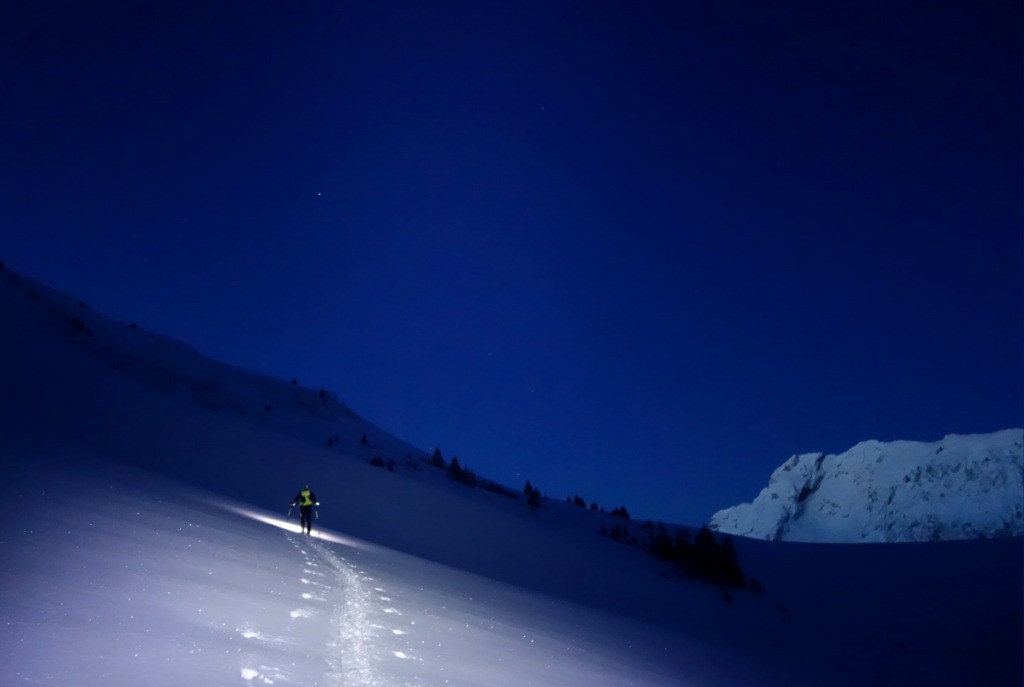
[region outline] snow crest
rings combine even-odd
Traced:
[[[901,441],[886,443],[868,440],[839,455],[811,454],[794,455],[773,473],[768,484],[753,502],[718,511],[711,519],[710,528],[726,533],[768,540],[845,543],[934,541],[1019,536],[1024,532],[1024,430],[1014,429],[982,435],[950,435],[935,443]]]

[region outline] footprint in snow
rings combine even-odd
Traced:
[[[327,585],[310,580],[307,578],[301,578],[301,582],[304,584],[320,587],[326,589],[330,589],[331,587]]]
[[[289,643],[288,640],[280,637],[274,637],[250,628],[236,629],[243,638],[266,644],[280,645]]]
[[[274,684],[276,680],[282,680],[286,682],[290,682],[289,676],[283,673],[276,668],[264,665],[260,665],[258,670],[250,667],[240,668],[241,678],[250,682],[258,681],[264,684]]]

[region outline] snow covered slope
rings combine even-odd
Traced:
[[[982,435],[949,435],[937,443],[864,441],[841,455],[806,454],[793,456],[772,474],[768,484],[753,502],[716,512],[709,525],[720,532],[771,540],[848,543],[929,541],[1020,536],[1024,533],[1024,432],[1020,428]]]
[[[313,446],[332,446],[337,453],[364,459],[377,455],[396,459],[425,458],[425,453],[360,417],[329,390],[282,381],[213,360],[184,343],[142,330],[134,323],[117,323],[91,309],[84,302],[14,273],[0,264],[0,310],[4,325],[0,332],[0,347],[8,390],[3,400],[5,411],[22,415],[27,434],[38,435],[36,423],[45,420],[48,434],[73,433],[78,443],[90,437],[106,438],[130,428],[95,427],[94,423],[110,413],[86,413],[79,405],[84,399],[74,397],[79,381],[87,384],[91,401],[124,411],[122,404],[149,398],[200,406],[213,414],[271,430]]]
[[[252,685],[572,685],[793,686],[1022,684],[1022,564],[1019,539],[846,547],[735,540],[744,570],[764,583],[764,598],[684,579],[645,552],[598,535],[608,517],[552,499],[532,515],[524,500],[460,485],[424,463],[422,452],[383,431],[317,389],[290,385],[213,361],[182,344],[110,321],[76,301],[0,269],[0,557],[0,685]],[[299,539],[282,521],[292,497],[304,481],[313,484],[322,503],[312,542]],[[368,464],[377,455],[395,463],[393,472]]]
[[[541,685],[564,687],[607,684],[653,687],[710,684],[749,684],[751,668],[731,665],[727,655],[683,635],[420,560],[365,541],[318,529],[311,538],[298,534],[295,522],[171,483],[101,467],[88,476],[61,468],[59,456],[53,456],[45,489],[25,474],[0,486],[4,498],[27,499],[39,506],[37,517],[0,529],[0,685],[73,685],[77,687],[214,685],[290,685],[420,687],[435,685]]]
[[[761,574],[768,592],[763,600],[745,594],[726,604],[712,587],[661,578],[637,560],[608,564],[615,576],[605,579],[604,599],[577,604],[560,592],[582,581],[558,569],[553,545],[541,537],[517,565],[546,572],[550,595],[425,560],[316,524],[313,537],[298,536],[296,523],[278,514],[75,452],[6,456],[0,498],[7,505],[0,520],[0,685],[107,687],[111,685],[320,685],[324,687],[533,686],[542,687],[751,687],[900,685],[1015,687],[1021,683],[1020,540],[945,542],[923,545],[827,546],[738,540],[741,556]],[[590,568],[600,568],[608,552],[601,538],[585,537],[575,542],[575,556]],[[498,529],[501,517],[481,507],[475,517]],[[417,506],[411,510],[442,530],[446,521]],[[646,607],[652,597],[670,613],[667,617]]]

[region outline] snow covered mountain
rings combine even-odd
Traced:
[[[753,502],[716,512],[709,527],[724,533],[769,540],[850,543],[873,542],[908,542],[1022,536],[1024,527],[1024,430],[1013,429],[982,435],[950,435],[935,443],[900,441],[888,443],[867,440],[839,455],[807,454],[793,456],[773,473],[768,484]]]
[[[121,417],[118,413],[86,413],[74,406],[81,400],[72,398],[76,380],[87,381],[89,395],[113,406],[109,410],[125,410],[122,404],[142,401],[143,406],[131,413],[143,421],[147,403],[153,398],[205,408],[210,414],[275,432],[311,445],[333,447],[335,453],[364,458],[379,455],[402,460],[425,457],[425,453],[362,418],[323,387],[284,381],[241,369],[207,357],[186,344],[142,329],[134,323],[115,322],[90,308],[85,302],[12,272],[0,264],[0,311],[4,318],[4,329],[0,334],[0,351],[6,364],[6,403],[18,402],[3,410],[24,417],[16,432],[33,434],[39,421],[48,423],[46,432],[54,437],[71,433],[78,442],[136,433],[135,428],[120,428],[116,433],[96,422],[104,417]],[[42,385],[50,385],[50,393],[40,395]],[[60,412],[49,412],[57,404]]]
[[[108,319],[77,300],[0,267],[0,497],[7,506],[0,514],[0,684],[91,685],[291,684],[404,686],[607,685],[710,687],[824,685],[1020,685],[1024,676],[1020,539],[842,547],[734,539],[743,569],[763,583],[764,597],[686,579],[648,553],[600,535],[602,527],[622,520],[550,498],[534,514],[523,498],[459,484],[428,464],[423,452],[366,420],[325,390],[257,375],[208,358],[184,344]],[[303,538],[286,518],[288,503],[303,482],[312,483],[322,503],[312,538]]]

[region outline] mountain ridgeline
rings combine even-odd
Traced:
[[[1012,429],[988,434],[947,436],[937,443],[866,441],[839,455],[805,454],[793,456],[772,473],[769,483],[753,502],[716,512],[710,526],[720,532],[761,539],[830,543],[908,542],[1013,537],[1024,535],[1024,430]]]
[[[587,528],[610,539],[646,549],[690,574],[735,585],[745,578],[734,563],[731,547],[692,528],[632,521],[625,506],[609,511],[576,495],[568,509],[557,499],[544,498],[532,485],[520,492],[476,475],[466,463],[429,454],[365,420],[325,388],[283,381],[218,362],[173,339],[143,331],[134,323],[116,323],[79,300],[21,276],[0,264],[0,307],[6,326],[0,334],[0,347],[6,366],[8,443],[24,436],[72,437],[77,444],[109,442],[111,438],[145,448],[149,465],[173,464],[175,470],[190,468],[182,454],[208,454],[213,448],[191,444],[177,431],[167,408],[198,407],[229,436],[248,431],[270,434],[430,482],[434,466],[456,484],[500,495],[535,514],[541,505],[585,519]],[[890,542],[1020,536],[1024,530],[1022,495],[1022,429],[984,435],[950,436],[934,444],[911,442],[865,442],[838,456],[796,455],[779,468],[755,501],[718,512],[710,520],[711,531],[760,539],[823,542]],[[67,385],[87,390],[102,407],[83,414],[73,395],[60,392]],[[703,550],[719,562],[711,566],[693,557]],[[196,457],[191,468],[211,471]],[[720,575],[706,573],[715,568],[729,569]],[[229,438],[221,450],[232,450]]]
[[[539,532],[556,520],[579,521],[581,530],[631,548],[644,550],[671,564],[673,574],[734,588],[749,584],[726,537],[684,527],[633,521],[625,506],[609,510],[580,498],[553,499],[529,484],[520,491],[479,476],[455,455],[446,460],[439,448],[428,454],[364,419],[326,388],[277,379],[221,363],[178,341],[145,331],[135,323],[114,322],[75,298],[18,275],[0,264],[0,312],[9,326],[0,333],[11,427],[0,442],[36,444],[40,435],[108,451],[112,441],[119,444],[117,452],[135,454],[142,465],[207,486],[212,483],[236,490],[231,496],[246,498],[276,489],[274,470],[294,471],[295,442],[324,457],[349,465],[352,459],[398,474],[406,481],[437,487],[438,482],[494,496],[488,506],[503,509],[510,505],[532,516],[547,512],[531,528]],[[252,444],[251,436],[263,436],[272,462],[253,457],[249,474],[239,475],[229,456]],[[381,501],[400,499],[396,494],[381,493]],[[198,424],[215,432],[185,430]]]
[[[1019,531],[1009,513],[1020,512],[1020,430],[981,437],[950,437],[934,445],[865,443],[846,456],[799,455],[778,471],[772,488],[734,537],[717,531],[635,519],[624,505],[608,510],[580,495],[552,499],[531,482],[513,489],[479,477],[466,460],[416,448],[363,418],[318,383],[274,379],[218,362],[179,342],[104,317],[81,302],[0,267],[0,485],[12,510],[0,535],[8,626],[0,682],[11,685],[28,677],[128,684],[251,681],[314,684],[329,659],[380,668],[379,676],[334,672],[319,682],[422,684],[430,683],[716,685],[1021,685],[1020,538],[840,547],[760,540],[781,530],[782,539],[813,523],[846,523],[858,540],[914,522],[907,530],[925,532],[924,506],[939,501],[967,520],[927,531],[926,538]],[[296,539],[287,504],[304,482],[314,487],[321,505],[308,542]],[[883,511],[888,519],[865,530],[866,515]],[[982,502],[999,515],[990,522],[976,515]],[[914,497],[881,484],[915,485]],[[130,641],[124,639],[139,626],[155,630]],[[360,630],[339,642],[337,627]]]

